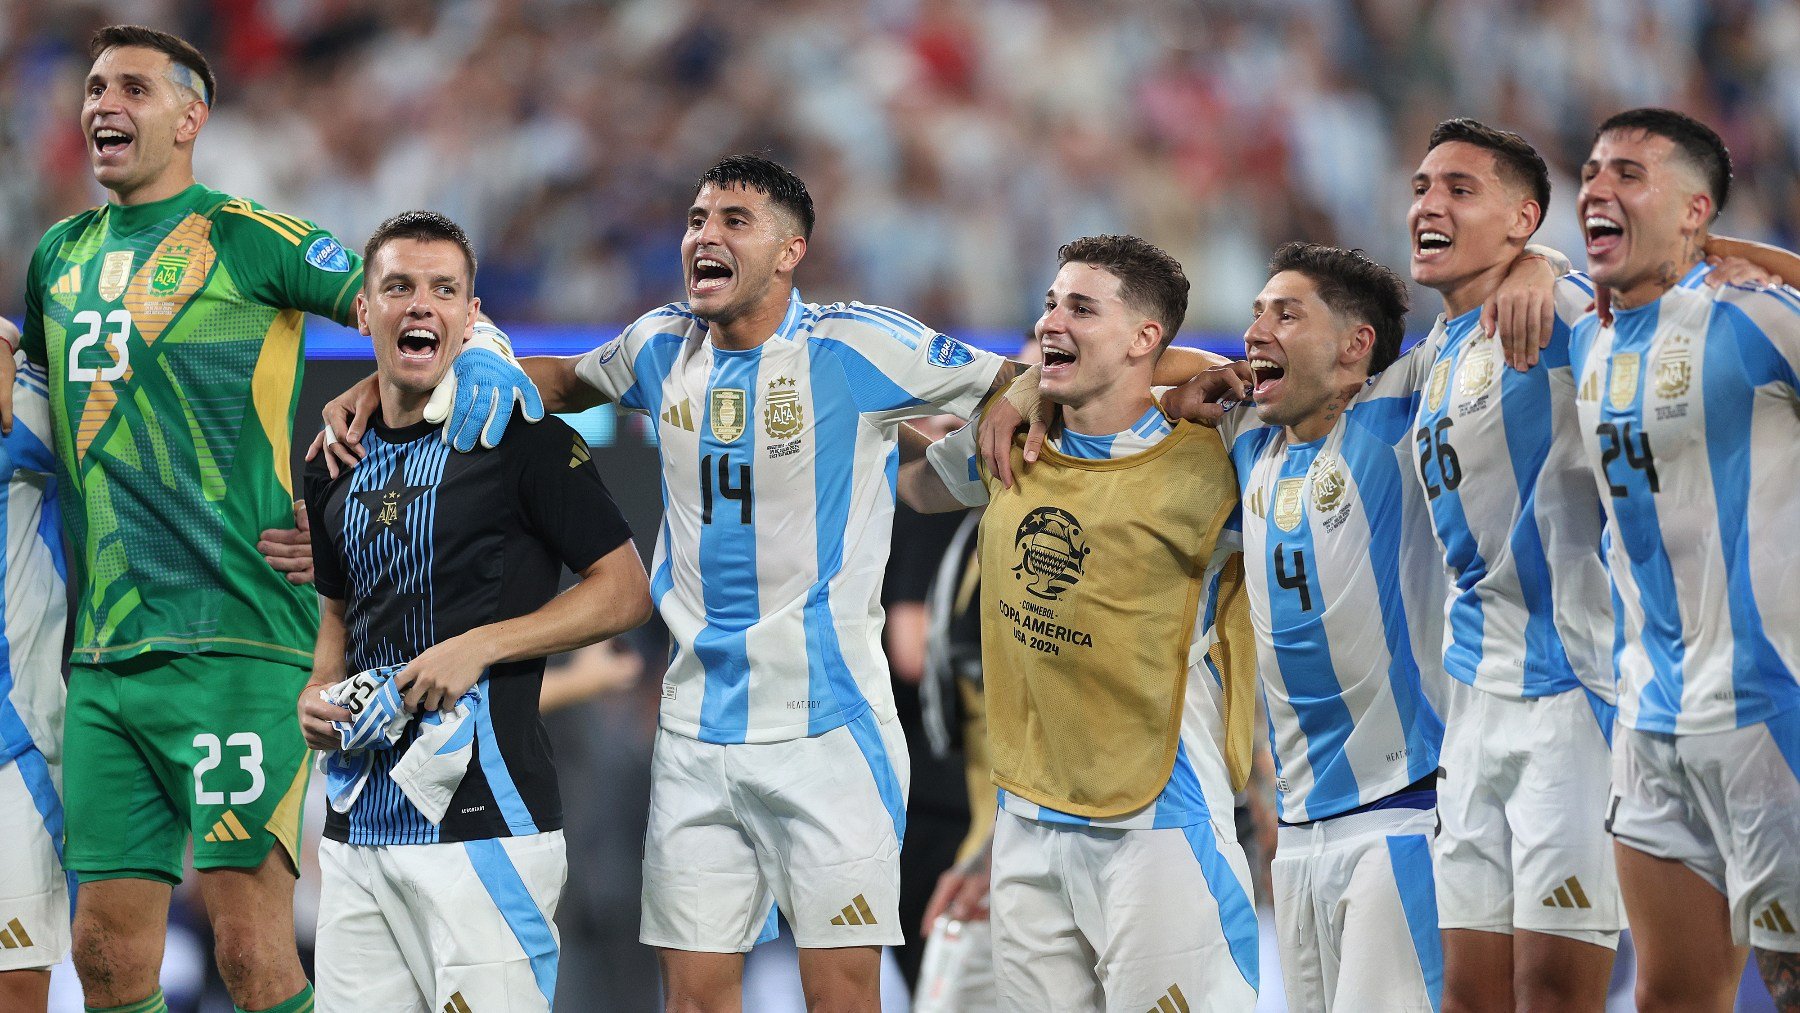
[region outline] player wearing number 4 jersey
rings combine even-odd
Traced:
[[[23,350],[47,371],[66,527],[80,584],[66,722],[67,864],[81,879],[73,950],[90,1008],[157,1009],[162,924],[190,836],[216,937],[220,971],[236,1004],[256,1010],[310,1008],[311,996],[295,952],[290,902],[307,770],[292,700],[305,680],[317,614],[312,594],[267,566],[257,532],[293,523],[290,434],[303,360],[301,333],[304,311],[346,320],[361,275],[359,260],[314,226],[195,184],[191,153],[213,99],[214,79],[203,57],[183,40],[147,29],[114,25],[95,34],[81,122],[94,171],[111,200],[50,229],[31,260]]]
[[[1396,363],[1406,302],[1402,282],[1358,253],[1293,243],[1277,252],[1245,338],[1255,401],[1228,414],[1220,426],[1235,461],[1242,498],[1246,574],[1278,772],[1280,841],[1272,872],[1284,982],[1291,1010],[1436,1009],[1441,1001],[1442,963],[1429,845],[1442,726],[1423,684],[1438,679],[1443,583],[1426,531],[1423,495],[1408,474],[1410,422],[1424,354],[1418,348]]]
[[[1592,278],[1612,293],[1612,321],[1590,315],[1577,324],[1569,349],[1583,446],[1607,510],[1609,567],[1616,593],[1621,707],[1610,823],[1640,964],[1638,995],[1641,1006],[1727,1009],[1748,944],[1780,1009],[1800,1009],[1800,698],[1800,500],[1793,485],[1800,463],[1800,296],[1790,288],[1706,287],[1700,246],[1729,192],[1730,158],[1716,133],[1680,113],[1646,109],[1618,114],[1601,125],[1583,172],[1579,206]]]

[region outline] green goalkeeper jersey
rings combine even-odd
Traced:
[[[293,526],[291,435],[302,376],[304,311],[348,323],[362,276],[361,260],[315,225],[196,184],[166,201],[134,206],[105,205],[60,222],[45,235],[30,262],[23,348],[48,370],[57,451],[65,482],[61,508],[80,579],[73,661],[86,664],[117,662],[148,651],[229,653],[308,664],[318,625],[314,590],[293,585],[268,565],[256,546],[261,529]]]

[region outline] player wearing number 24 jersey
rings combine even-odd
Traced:
[[[1639,1004],[1700,1006],[1731,990],[1748,944],[1780,1009],[1800,1003],[1800,803],[1800,562],[1793,533],[1800,522],[1794,477],[1800,466],[1800,297],[1790,288],[1708,287],[1700,247],[1729,194],[1730,156],[1716,132],[1679,112],[1639,108],[1603,121],[1583,170],[1579,202],[1591,277],[1614,297],[1610,322],[1591,314],[1577,323],[1569,346],[1582,444],[1606,510],[1609,570],[1615,591],[1621,726],[1615,735],[1613,793],[1606,821],[1616,840],[1621,883],[1640,957]]]

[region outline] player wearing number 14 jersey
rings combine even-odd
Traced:
[[[360,261],[314,225],[198,185],[192,175],[192,148],[210,108],[215,83],[203,57],[183,40],[147,29],[114,25],[95,34],[81,120],[96,176],[110,194],[109,203],[57,224],[42,240],[30,264],[23,351],[47,369],[67,531],[80,584],[66,722],[67,866],[81,877],[74,948],[90,1008],[157,1006],[155,938],[190,835],[218,937],[235,943],[220,950],[220,972],[238,1005],[261,1010],[311,1002],[294,950],[289,908],[306,772],[293,701],[307,678],[318,614],[311,589],[291,584],[264,561],[257,533],[293,523],[290,432],[301,377],[303,312],[347,320],[361,278]],[[223,868],[256,871],[250,876],[208,877]]]

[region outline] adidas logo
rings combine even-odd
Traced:
[[[1258,488],[1252,494],[1247,505],[1251,512],[1259,517],[1266,518],[1266,493],[1264,489]]]
[[[582,437],[576,436],[572,448],[572,455],[569,464],[569,468],[574,469],[587,462],[591,459],[591,452]]]
[[[443,1013],[471,1013],[471,1009],[459,990],[453,993],[449,999],[442,1007]]]
[[[81,273],[80,264],[71,266],[68,272],[53,287],[51,292],[52,296],[71,296],[78,295],[81,290]]]
[[[220,843],[250,840],[251,836],[232,810],[227,810],[204,837],[205,842]]]
[[[1578,400],[1587,401],[1597,401],[1599,397],[1599,373],[1596,371],[1588,375],[1581,385],[1578,394]]]
[[[1178,985],[1171,985],[1167,993],[1157,1001],[1157,1005],[1146,1013],[1189,1013],[1189,1006],[1183,994]]]
[[[1770,902],[1769,907],[1752,921],[1754,925],[1767,931],[1775,932],[1783,934],[1794,934],[1796,930],[1779,901]],[[17,925],[16,921],[12,924]]]
[[[1552,895],[1544,898],[1542,902],[1543,907],[1566,908],[1591,909],[1592,905],[1579,883],[1576,877],[1570,876],[1563,885],[1557,887]]]
[[[876,919],[862,894],[857,894],[851,904],[844,907],[841,913],[830,920],[830,924],[840,926],[876,925]]]
[[[9,921],[4,929],[0,929],[0,949],[8,949],[28,948],[34,945],[33,940],[22,924],[16,917]]]
[[[671,406],[661,415],[661,419],[673,426],[691,432],[695,431],[695,426],[692,419],[691,400],[684,398],[680,404]]]

